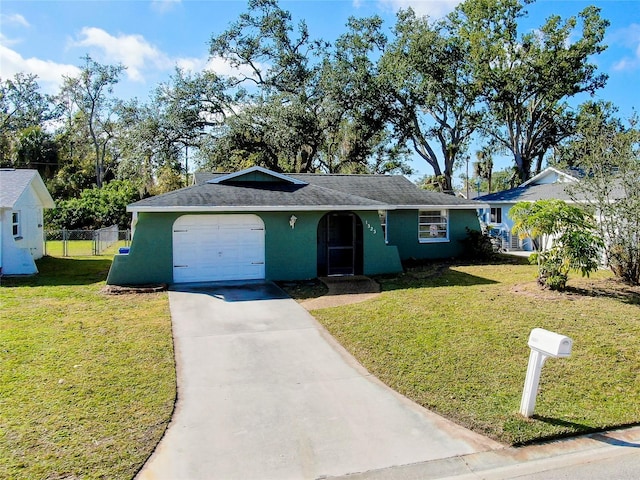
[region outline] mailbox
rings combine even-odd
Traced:
[[[531,331],[528,343],[529,347],[547,356],[558,358],[562,358],[570,356],[572,347],[572,339],[566,336],[540,328],[535,328]]]
[[[547,357],[564,358],[570,356],[572,347],[572,339],[566,336],[540,328],[534,328],[530,334],[528,344],[531,349],[520,409],[520,413],[526,417],[533,415],[541,371]]]

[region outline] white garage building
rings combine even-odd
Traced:
[[[35,261],[43,256],[44,248],[43,213],[45,208],[54,208],[54,202],[37,170],[25,169],[0,169],[0,275],[24,275],[33,274],[38,272]]]

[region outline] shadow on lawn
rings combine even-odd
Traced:
[[[567,287],[566,292],[571,294],[589,297],[604,297],[620,301],[632,305],[640,305],[640,291],[637,287],[634,289],[626,286],[620,282],[616,285],[612,287],[613,281],[602,282],[602,285],[594,284],[588,288],[574,287]]]
[[[535,415],[533,415],[533,419],[552,425],[563,427],[567,427],[573,430],[573,432],[568,432],[564,435],[554,436],[553,438],[573,437],[577,434],[589,434],[590,438],[595,440],[601,442],[616,446],[620,446],[632,448],[640,448],[640,444],[638,443],[627,442],[627,441],[609,436],[606,432],[602,432],[601,429],[577,423],[555,418]],[[631,424],[627,425],[621,425],[616,428],[622,428],[635,426],[638,424]]]
[[[496,284],[496,281],[485,278],[450,269],[458,264],[441,264],[426,264],[418,266],[409,266],[406,272],[398,276],[382,276],[376,278],[383,291],[387,291],[410,288],[441,287],[446,286],[464,286]]]
[[[46,256],[36,262],[39,272],[38,274],[29,276],[3,277],[1,282],[3,287],[39,286],[85,285],[97,283],[105,280],[112,262],[111,258],[97,258],[93,257],[85,258],[66,258]]]
[[[582,424],[561,419],[550,417],[536,415],[534,414],[532,418],[539,421],[552,425],[571,428],[575,432],[587,432],[597,430],[592,427]]]

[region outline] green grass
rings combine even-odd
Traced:
[[[540,291],[535,283],[535,267],[524,265],[494,265],[423,267],[398,277],[382,278],[383,295],[368,302],[312,312],[315,317],[372,373],[393,388],[419,403],[463,425],[503,442],[515,445],[640,422],[640,289],[628,289],[611,280],[606,272],[599,272],[594,279],[570,279],[568,293]],[[530,330],[541,327],[570,336],[574,341],[572,355],[566,359],[548,359],[543,370],[534,418],[527,419],[518,414],[529,352],[527,342]]]
[[[82,256],[88,256],[93,255],[93,246],[94,242],[91,240],[70,240],[66,242],[67,244],[67,257]],[[64,257],[64,242],[61,240],[48,240],[46,243],[46,255],[54,257]],[[119,247],[124,247],[127,243],[123,240],[114,244],[101,253],[104,255],[112,255],[118,252]]]
[[[2,313],[0,327],[0,478],[25,479],[89,478],[130,479],[146,460],[163,434],[172,412],[175,396],[175,372],[167,292],[153,294],[110,296],[101,292],[112,257],[53,258],[46,257],[37,263],[41,274],[29,278],[3,279],[0,294]]]

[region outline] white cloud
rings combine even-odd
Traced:
[[[120,63],[127,67],[126,75],[129,80],[136,82],[144,82],[146,76],[152,77],[159,72],[170,72],[175,66],[194,73],[209,70],[222,76],[231,75],[237,76],[242,75],[251,76],[252,72],[246,67],[238,69],[233,67],[226,61],[220,58],[196,57],[171,57],[149,42],[142,35],[128,34],[113,35],[99,28],[85,26],[75,38],[69,41],[69,46],[73,48],[83,48],[98,62],[109,64]],[[4,79],[14,76],[18,72],[32,73],[38,76],[39,83],[46,93],[56,93],[62,82],[62,76],[76,76],[81,72],[78,67],[49,60],[34,58],[24,58],[21,53],[9,47],[13,43],[0,34],[0,77]]]
[[[79,74],[79,69],[73,65],[63,64],[36,58],[24,58],[18,53],[4,45],[0,45],[0,65],[2,66],[0,74],[3,79],[13,77],[17,72],[31,73],[38,76],[38,82],[44,92],[52,94],[57,92],[62,82],[62,76],[74,76]]]
[[[208,60],[204,69],[214,72],[219,75],[234,76],[242,76],[252,78],[254,77],[254,71],[248,66],[233,67],[225,60],[219,57],[213,57]],[[257,68],[266,69],[266,65],[256,63]]]
[[[624,56],[613,65],[613,70],[618,71],[630,71],[640,68],[640,24],[632,24],[627,27],[619,30],[611,34],[609,41],[616,44],[622,45],[631,51],[631,55]]]
[[[188,72],[198,72],[203,70],[206,66],[207,62],[206,58],[185,57],[176,59],[175,64],[178,68]]]
[[[30,26],[29,22],[25,18],[25,17],[19,14],[0,14],[0,23],[4,25],[15,25],[28,28]]]
[[[384,8],[390,9],[394,11],[411,7],[418,15],[427,15],[433,18],[441,18],[455,9],[455,7],[463,0],[379,0],[379,4]],[[361,3],[361,0],[354,0],[354,5],[357,6]]]
[[[1,32],[0,33],[0,44],[5,45],[3,46],[13,45],[21,43],[21,40],[17,39],[11,39],[7,37]]]
[[[77,40],[71,42],[72,47],[87,47],[92,48],[96,51],[90,53],[100,52],[99,61],[111,64],[120,63],[127,67],[126,74],[133,81],[144,82],[143,71],[151,67],[162,70],[170,68],[174,63],[166,55],[140,35],[131,35],[121,34],[114,36],[99,28],[91,27],[83,27]]]
[[[0,14],[0,25],[3,27],[7,27],[16,26],[20,28],[28,28],[31,26],[25,18],[25,17],[19,14]],[[10,38],[5,35],[1,30],[0,33],[0,44],[7,46],[8,45],[13,45],[21,43],[23,41],[20,39]]]
[[[172,10],[176,6],[181,3],[182,0],[151,0],[151,8],[155,11],[159,13],[163,14]]]
[[[206,70],[213,72],[220,76],[240,76],[253,77],[253,71],[248,67],[243,66],[239,68],[233,67],[224,59],[219,57],[205,58],[186,57],[176,59],[174,64],[185,71],[194,73]],[[257,65],[262,68],[265,65]]]

